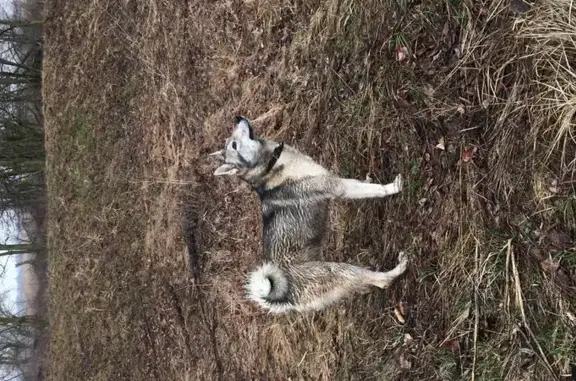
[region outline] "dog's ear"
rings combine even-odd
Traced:
[[[223,164],[215,170],[214,175],[215,176],[229,175],[230,176],[238,174],[238,170],[234,165],[230,164]]]
[[[252,140],[255,138],[253,128],[249,120],[242,116],[234,116],[235,129],[235,133],[240,139],[244,139],[248,138]]]
[[[208,155],[209,156],[215,157],[219,159],[225,159],[225,150],[221,150],[214,152]]]

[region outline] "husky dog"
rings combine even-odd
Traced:
[[[249,120],[238,115],[234,120],[235,126],[232,136],[226,140],[225,149],[210,154],[225,162],[214,171],[215,176],[237,176],[248,183],[260,197],[263,219],[263,251],[265,263],[252,273],[246,286],[248,297],[270,312],[279,313],[295,310],[300,312],[322,309],[355,292],[366,292],[370,286],[385,288],[397,277],[404,273],[407,267],[407,257],[400,252],[397,266],[389,272],[377,272],[346,263],[326,262],[321,260],[321,246],[327,226],[329,204],[332,199],[360,199],[391,196],[402,190],[402,178],[399,174],[393,182],[385,185],[373,184],[364,181],[340,178],[310,158],[289,145],[257,137]]]

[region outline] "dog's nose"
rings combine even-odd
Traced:
[[[240,115],[238,115],[234,117],[234,123],[237,124],[243,121],[246,121],[246,118]]]

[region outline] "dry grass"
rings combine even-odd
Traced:
[[[98,0],[69,2],[47,1],[44,91],[48,151],[51,345],[48,376],[55,380],[164,379],[177,380],[218,379],[538,380],[562,378],[576,354],[575,247],[575,169],[573,61],[575,50],[570,1],[550,0],[525,14],[503,1],[354,2],[349,0],[301,1],[156,2]],[[335,205],[329,248],[331,258],[383,269],[392,266],[399,250],[411,251],[414,259],[409,275],[388,291],[376,291],[320,313],[303,316],[268,317],[245,300],[241,286],[247,272],[259,262],[259,218],[257,198],[241,183],[211,177],[215,164],[205,157],[230,133],[232,116],[240,111],[253,119],[261,135],[290,142],[341,174],[361,178],[368,172],[376,181],[387,182],[399,171],[407,176],[406,190],[398,197]],[[394,320],[394,306],[401,301],[406,304],[406,324]],[[444,138],[445,150],[433,148]],[[408,53],[400,63],[397,52]]]

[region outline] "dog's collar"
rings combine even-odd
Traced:
[[[284,143],[280,141],[279,145],[273,150],[272,157],[269,162],[264,173],[264,175],[268,174],[272,169],[278,160],[279,159],[284,147]]]

